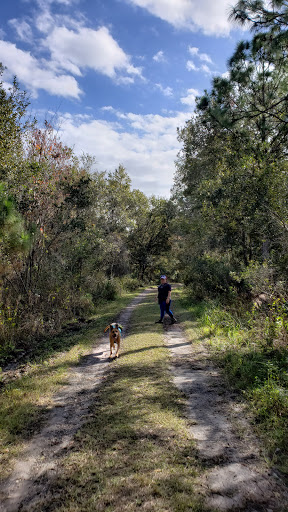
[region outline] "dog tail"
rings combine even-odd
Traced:
[[[110,328],[110,324],[104,329],[104,333],[105,332]]]

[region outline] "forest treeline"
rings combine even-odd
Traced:
[[[287,351],[288,347],[288,77],[288,3],[282,0],[239,0],[230,14],[231,21],[250,28],[248,40],[240,41],[229,61],[226,75],[214,77],[210,89],[198,98],[194,114],[178,132],[182,148],[178,156],[173,198],[177,211],[175,223],[177,235],[174,253],[178,257],[181,276],[187,288],[188,305],[202,327],[202,332],[211,345],[212,351],[225,376],[228,387],[242,392],[249,403],[255,428],[262,438],[265,454],[271,465],[278,468],[287,478],[288,394]]]
[[[0,242],[1,258],[0,273],[1,285],[0,334],[1,358],[15,350],[23,350],[36,343],[44,335],[57,334],[66,323],[84,318],[96,311],[98,302],[112,299],[123,290],[133,290],[142,283],[151,281],[165,267],[170,241],[169,226],[173,209],[167,200],[154,197],[148,198],[141,191],[131,189],[131,180],[121,164],[113,173],[96,172],[94,158],[88,155],[78,158],[71,149],[62,143],[48,122],[41,130],[36,123],[27,121],[28,98],[15,81],[8,91],[0,83]]]
[[[288,258],[288,149],[287,145],[288,125],[288,7],[286,1],[269,1],[269,8],[266,2],[240,0],[233,9],[230,16],[235,23],[246,24],[252,29],[251,39],[239,42],[228,63],[227,74],[213,78],[211,89],[198,99],[195,113],[177,133],[183,147],[178,156],[176,180],[174,187],[174,200],[178,206],[178,222],[179,234],[178,255],[184,281],[190,288],[190,296],[196,300],[216,298],[225,303],[243,304],[248,307],[254,304],[264,307],[267,335],[272,345],[274,336],[281,338],[283,345],[287,347],[288,304],[287,300]]]
[[[49,123],[42,128],[26,119],[29,103],[26,93],[19,89],[16,79],[9,90],[0,82],[0,242],[1,258],[0,335],[1,357],[18,347],[24,349],[45,335],[59,332],[65,323],[94,313],[100,301],[112,299],[124,289],[132,290],[141,284],[155,281],[161,271],[186,284],[191,300],[219,300],[225,307],[248,311],[260,305],[264,320],[262,334],[271,348],[275,340],[287,348],[288,304],[287,290],[288,270],[288,180],[287,145],[288,123],[287,36],[288,14],[287,2],[280,0],[271,2],[240,0],[232,10],[230,17],[235,23],[246,24],[253,30],[249,40],[239,42],[228,63],[228,70],[225,76],[214,77],[210,90],[197,100],[195,113],[177,133],[182,146],[176,162],[176,174],[171,199],[147,197],[141,191],[132,189],[129,175],[121,164],[114,172],[97,172],[94,158],[88,155],[76,156],[72,149],[63,144]]]

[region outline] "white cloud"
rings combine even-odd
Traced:
[[[199,48],[195,47],[190,47],[189,45],[188,49],[189,53],[193,56],[198,55],[199,53]]]
[[[165,62],[166,60],[164,56],[164,52],[162,50],[158,51],[153,57],[153,60],[157,62]]]
[[[212,63],[212,61],[209,55],[205,53],[200,53],[199,48],[195,47],[190,47],[190,45],[188,49],[189,53],[193,56],[197,56],[201,61],[209,62],[207,63]]]
[[[117,77],[115,81],[116,81],[117,84],[120,84],[129,85],[134,83],[134,78],[126,76],[119,76],[121,77]]]
[[[51,14],[49,10],[45,7],[46,8],[43,8],[38,16],[36,16],[35,21],[35,25],[38,30],[43,33],[49,33],[50,29],[51,31],[55,25],[55,21]]]
[[[186,69],[187,67],[188,71],[198,71],[201,69],[197,67],[193,61],[189,60],[188,60],[186,64]]]
[[[77,3],[77,0],[37,0],[37,5],[38,3],[39,7],[44,8],[48,5],[52,5],[54,3],[58,4],[56,3],[62,4],[68,6]]]
[[[173,89],[171,87],[167,86],[168,87],[164,87],[159,83],[155,83],[156,87],[162,92],[164,96],[170,97],[173,96]]]
[[[171,24],[178,29],[188,29],[195,32],[201,30],[208,35],[228,35],[232,26],[228,21],[228,14],[230,7],[230,2],[226,0],[202,0],[200,3],[199,0],[125,0],[139,7],[146,9],[152,14]]]
[[[38,30],[44,34],[48,34],[52,32],[55,27],[65,27],[70,29],[77,30],[81,27],[84,27],[87,21],[83,13],[79,12],[80,11],[73,12],[73,18],[69,15],[51,13],[50,6],[49,4],[46,4],[46,0],[41,7],[41,10],[36,13],[34,21],[35,26]]]
[[[193,61],[189,60],[188,60],[186,64],[186,69],[187,67],[188,71],[195,71],[197,72],[202,71],[205,73],[210,75],[214,73],[209,69],[211,68],[205,64],[203,64],[199,67],[197,67]]]
[[[212,63],[212,60],[208,54],[204,53],[200,53],[199,56],[200,60],[210,63]]]
[[[35,97],[38,89],[42,89],[52,94],[64,97],[79,98],[81,91],[74,77],[67,75],[57,73],[51,69],[50,64],[45,61],[39,61],[28,52],[21,50],[11,43],[4,41],[0,41],[0,51],[2,63],[8,68],[4,75],[9,79],[15,74],[19,81],[23,82],[24,86],[31,91]]]
[[[79,27],[77,31],[71,30],[63,26],[61,27],[55,27],[53,31],[48,35],[44,43],[50,50],[53,61],[62,69],[64,69],[76,75],[81,75],[81,69],[90,68],[111,78],[117,78],[117,73],[123,72],[127,75],[117,80],[127,83],[132,83],[135,76],[141,77],[141,68],[137,68],[132,65],[130,61],[130,57],[124,52],[113,38],[106,27],[102,26],[97,30],[83,27]]]
[[[13,88],[13,83],[11,82],[2,81],[2,86],[7,93],[10,93],[12,88]]]
[[[108,28],[103,26],[95,30],[85,27],[86,21],[83,14],[75,12],[75,17],[59,14],[51,14],[50,7],[53,2],[69,5],[76,2],[73,0],[35,0],[40,8],[34,18],[33,28],[42,33],[44,39],[36,40],[32,32],[32,24],[27,23],[28,18],[10,20],[10,25],[16,30],[18,37],[23,41],[33,43],[33,48],[37,43],[38,51],[37,55],[45,55],[45,58],[36,58],[30,53],[21,50],[11,43],[1,42],[3,51],[1,58],[8,67],[11,72],[16,73],[19,80],[36,96],[38,89],[43,89],[50,93],[67,97],[79,98],[81,91],[75,77],[81,77],[88,68],[109,77],[117,84],[132,85],[136,77],[145,80],[142,74],[142,68],[134,66],[129,55],[127,55],[110,33]],[[50,51],[50,58],[46,56]],[[21,63],[22,57],[25,65]]]
[[[192,89],[188,89],[185,97],[180,98],[181,103],[189,106],[194,108],[195,107],[195,103],[196,97],[200,94],[198,90],[191,88]]]
[[[201,70],[205,72],[207,74],[212,74],[212,73],[209,67],[205,64],[204,63],[201,67]]]
[[[108,111],[113,112],[116,110],[111,106],[104,106],[100,109],[103,111]]]
[[[17,34],[19,39],[26,42],[31,42],[33,35],[31,27],[25,20],[19,21],[19,20],[14,18],[14,19],[9,20],[9,24],[13,27]]]
[[[146,194],[152,194],[169,196],[170,189],[173,183],[173,175],[175,171],[174,161],[181,145],[177,140],[177,127],[183,126],[190,114],[179,112],[169,116],[164,116],[151,114],[139,115],[132,113],[124,113],[109,107],[109,113],[114,112],[117,122],[109,122],[99,119],[92,119],[84,122],[68,114],[63,115],[60,121],[60,129],[59,134],[62,140],[72,146],[77,154],[81,154],[83,151],[95,155],[98,171],[112,170],[122,163],[131,177],[133,187],[142,189]]]

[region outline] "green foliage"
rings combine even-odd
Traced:
[[[259,431],[265,439],[267,447],[268,456],[273,463],[277,465],[284,474],[288,474],[287,455],[287,443],[286,443],[288,432],[288,394],[287,385],[284,387],[280,385],[278,379],[270,374],[262,386],[258,385],[251,394],[255,416],[255,421],[258,427]]]
[[[26,93],[21,91],[15,78],[11,87],[7,92],[3,86],[3,82],[0,81],[0,166],[0,181],[9,179],[9,175],[14,172],[14,168],[18,165],[22,152],[22,132],[29,126],[25,118],[26,110],[29,104]],[[0,62],[0,80],[3,73],[4,69],[3,65]]]
[[[269,0],[269,2],[265,2],[262,0],[238,0],[238,1],[231,11],[230,15],[230,19],[235,21],[243,25],[247,23],[254,32],[272,32],[272,34],[278,35],[283,30],[285,30],[288,25],[288,14],[287,3],[283,0]]]
[[[16,209],[12,198],[8,195],[4,185],[0,183],[0,246],[3,256],[10,257],[15,254],[25,251],[29,248],[30,237],[25,227],[23,219]]]
[[[128,241],[134,273],[135,273],[140,281],[151,280],[155,279],[156,272],[159,280],[159,257],[170,254],[172,231],[171,226],[173,218],[175,214],[175,210],[172,202],[161,198],[152,197],[149,202],[145,204],[139,216],[137,224],[131,232]]]
[[[143,284],[139,282],[139,280],[128,275],[121,278],[120,277],[121,290],[124,291],[128,291],[132,292],[140,288],[138,287]]]
[[[187,269],[184,281],[189,288],[189,295],[192,300],[202,300],[211,297],[225,296],[225,300],[233,298],[236,290],[232,288],[234,283],[231,275],[229,266],[218,258],[206,255],[208,256],[200,258],[194,258]]]
[[[36,124],[30,125],[24,122],[27,105],[26,95],[20,91],[16,79],[8,93],[0,82],[0,174],[2,181],[0,188],[0,250],[1,254],[0,277],[0,351],[6,354],[10,351],[24,350],[41,342],[43,335],[59,333],[66,322],[91,315],[101,302],[119,297],[126,289],[133,290],[139,286],[139,280],[131,276],[132,272],[139,279],[139,250],[145,222],[149,220],[153,241],[143,242],[149,244],[145,256],[150,262],[150,271],[159,254],[163,252],[163,241],[168,232],[168,209],[165,201],[153,199],[149,201],[141,191],[131,189],[131,180],[123,166],[107,174],[94,171],[95,160],[87,154],[78,159],[69,147],[63,144],[51,126],[47,121],[41,129]],[[146,267],[142,276],[147,279]],[[167,241],[166,250],[170,247]]]
[[[267,294],[272,301],[280,298],[280,303],[286,303],[288,231],[288,220],[287,138],[288,130],[287,115],[288,107],[287,84],[287,6],[285,2],[269,2],[240,0],[230,15],[237,21],[250,23],[254,30],[254,37],[248,41],[240,41],[229,61],[227,77],[214,77],[210,90],[197,100],[196,113],[177,134],[182,146],[178,156],[173,200],[177,210],[177,220],[175,224],[174,253],[179,261],[180,270],[194,298],[220,297],[227,304],[227,298],[233,301],[245,301],[248,309],[257,294]],[[273,311],[267,304],[267,335],[274,343],[277,335],[280,343],[284,344],[286,324],[285,315],[279,313],[277,323]],[[264,281],[265,272],[269,283]]]
[[[229,387],[244,394],[254,418],[255,428],[262,437],[268,458],[284,473],[288,475],[287,457],[288,393],[287,348],[277,345],[278,335],[274,332],[274,344],[266,335],[267,324],[263,321],[267,313],[259,309],[253,309],[249,312],[244,304],[238,304],[233,307],[229,305],[223,306],[222,301],[212,300],[192,305],[188,290],[186,290],[183,299],[184,305],[189,307],[191,316],[200,322],[202,334],[208,341],[215,359],[222,368]],[[277,304],[271,304],[271,312],[275,311],[275,316],[269,319],[269,326],[277,322],[277,317],[282,307]]]

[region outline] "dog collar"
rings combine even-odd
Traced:
[[[122,332],[122,328],[119,326],[118,325],[118,329],[121,333]],[[116,324],[114,323],[110,325],[112,325],[114,327],[112,328],[116,328]]]

